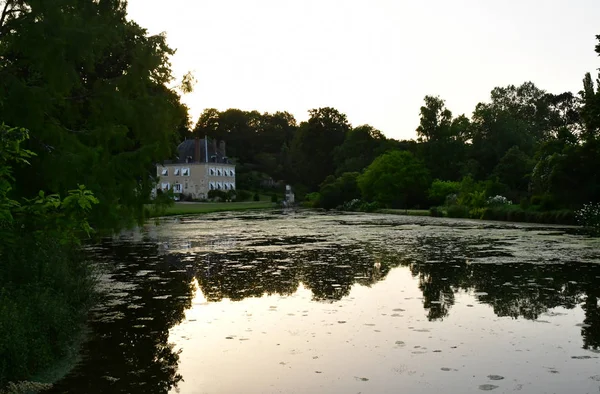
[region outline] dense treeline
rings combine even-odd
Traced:
[[[178,139],[177,131],[187,124],[187,108],[181,104],[178,92],[166,86],[172,81],[169,58],[173,53],[163,35],[150,36],[144,29],[126,18],[126,0],[0,0],[0,391],[11,381],[29,379],[64,356],[77,336],[93,298],[93,274],[80,247],[80,240],[92,234],[92,227],[98,232],[110,232],[143,220],[154,180],[152,176],[155,163],[169,157]],[[184,82],[186,91],[190,81],[189,76]]]
[[[386,138],[381,132],[368,125],[352,127],[344,114],[330,107],[309,110],[309,121],[298,123],[288,112],[262,113],[253,111],[207,109],[200,117],[192,132],[228,141],[228,154],[236,160],[238,167],[238,187],[244,189],[263,188],[269,179],[294,185],[298,194],[312,205],[327,208],[348,207],[434,208],[431,212],[450,215],[522,220],[573,221],[572,211],[586,203],[600,201],[600,181],[597,167],[600,157],[598,134],[600,130],[600,81],[594,82],[588,72],[583,81],[583,90],[576,94],[565,92],[556,94],[547,92],[530,82],[492,89],[489,101],[477,104],[471,116],[454,116],[440,97],[426,96],[421,109],[416,141],[398,141]],[[562,210],[560,215],[544,216],[539,213]],[[600,43],[595,50],[600,54]]]

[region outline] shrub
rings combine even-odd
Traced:
[[[495,195],[497,196],[489,197],[485,203],[489,206],[510,205],[512,205],[512,201],[508,200],[506,197],[499,195]]]
[[[469,210],[470,209],[465,206],[459,205],[450,205],[449,207],[448,205],[446,212],[447,212],[447,216],[453,218],[468,218],[469,216]]]
[[[340,210],[347,211],[358,211],[363,203],[360,199],[351,199],[353,200],[344,203],[340,208]]]
[[[432,182],[432,183],[428,192],[428,196],[432,203],[437,204],[442,204],[446,201],[447,197],[451,195],[455,195],[459,192],[460,188],[460,183],[456,182],[448,181],[444,181],[437,179]]]
[[[249,191],[245,190],[236,190],[235,193],[235,201],[249,201],[252,196],[252,195]]]
[[[482,219],[486,210],[486,208],[473,208],[469,210],[468,217],[474,219]]]
[[[210,190],[207,195],[209,199],[217,201],[226,201],[227,199],[227,192],[226,192],[222,190]]]
[[[279,200],[277,194],[273,193],[271,196],[271,202],[274,203],[278,203]]]
[[[583,207],[575,212],[574,216],[578,224],[584,227],[591,229],[595,231],[600,231],[600,203],[591,203],[583,205]]]
[[[253,201],[258,202],[256,201],[260,201],[260,197],[259,193],[255,193],[253,196]]]
[[[443,217],[443,210],[439,207],[431,207],[429,211],[431,217]]]
[[[381,205],[377,202],[364,202],[360,205],[359,209],[360,211],[365,212],[374,212],[381,208]]]

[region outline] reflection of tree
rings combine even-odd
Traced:
[[[271,251],[267,252],[250,249],[225,253],[213,253],[198,258],[196,275],[201,289],[208,301],[218,301],[224,298],[239,300],[249,297],[259,297],[265,294],[291,295],[295,292],[301,282],[312,291],[314,300],[338,300],[348,295],[352,286],[356,283],[367,286],[385,277],[393,264],[389,261],[383,264],[377,275],[374,268],[375,256],[357,246],[350,248],[337,248],[309,249],[290,251]]]
[[[82,350],[83,362],[63,380],[56,384],[52,392],[95,393],[129,393],[133,392],[166,393],[183,378],[177,372],[179,355],[168,342],[169,329],[183,320],[185,309],[190,308],[193,295],[192,276],[172,265],[175,261],[169,256],[158,256],[156,244],[109,244],[98,254],[108,261],[109,268],[118,286],[126,286],[112,290],[102,304],[104,309],[97,313],[92,312],[89,337]]]
[[[598,285],[600,274],[600,267],[594,264],[524,264],[502,263],[500,259],[508,254],[504,251],[496,247],[502,244],[498,241],[488,242],[485,248],[481,248],[477,240],[466,241],[457,239],[447,239],[436,237],[418,238],[410,259],[405,259],[401,264],[409,267],[413,275],[418,278],[429,320],[436,320],[447,316],[454,301],[454,293],[460,290],[473,291],[481,294],[476,295],[480,303],[490,304],[497,316],[508,316],[515,318],[537,319],[551,308],[560,307],[571,309],[575,307],[584,299],[582,306],[586,314],[582,334],[585,348],[600,349],[600,292]],[[488,258],[496,258],[495,264],[486,264]]]
[[[455,302],[455,293],[463,290],[477,292],[479,302],[490,305],[498,316],[533,319],[555,307],[575,308],[582,300],[586,317],[581,331],[585,348],[600,349],[600,288],[597,284],[600,276],[600,266],[589,264],[556,265],[546,264],[484,264],[489,257],[501,258],[503,251],[490,247],[484,252],[474,244],[479,240],[449,239],[432,237],[419,239],[404,250],[391,252],[367,243],[325,247],[310,239],[293,239],[302,247],[274,249],[268,242],[245,248],[221,248],[199,256],[190,264],[188,255],[179,255],[166,252],[159,256],[157,245],[148,243],[106,244],[97,254],[105,259],[117,284],[128,285],[122,290],[115,290],[104,302],[106,309],[92,316],[89,341],[84,345],[84,361],[64,380],[56,385],[52,392],[167,392],[183,378],[177,374],[179,357],[168,340],[170,328],[182,321],[185,309],[190,308],[193,295],[192,279],[196,277],[201,290],[209,301],[219,301],[226,297],[235,301],[266,294],[292,295],[301,283],[311,291],[315,301],[336,301],[349,294],[353,285],[370,286],[385,278],[391,269],[400,265],[407,266],[418,282],[429,321],[447,317]],[[288,240],[281,238],[276,241],[283,246],[288,246]]]

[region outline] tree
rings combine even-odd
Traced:
[[[499,182],[505,185],[510,189],[511,195],[507,197],[512,200],[519,201],[520,197],[525,196],[528,191],[529,178],[534,166],[534,161],[516,146],[514,146],[507,151],[495,168],[493,174],[498,177]]]
[[[418,139],[420,143],[418,154],[425,162],[432,175],[437,178],[451,180],[458,180],[461,175],[461,168],[466,156],[465,141],[469,138],[470,124],[469,119],[462,115],[453,120],[451,111],[445,107],[445,103],[440,97],[425,96],[425,105],[420,108],[420,124],[417,129]]]
[[[445,101],[439,97],[429,96],[425,96],[425,105],[420,108],[420,126],[416,129],[419,142],[433,141],[437,140],[446,139],[450,137],[452,117],[452,113],[445,106]]]
[[[291,147],[296,180],[303,184],[311,190],[317,190],[319,186],[327,176],[334,173],[335,168],[333,156],[335,148],[343,143],[346,134],[351,128],[345,115],[333,108],[325,107],[326,108],[313,109],[309,111],[310,117],[308,121],[301,124],[296,133]]]
[[[101,202],[92,212],[91,221],[102,228],[118,228],[144,219],[144,206],[153,187],[154,163],[171,157],[177,138],[177,129],[185,123],[186,111],[177,92],[167,86],[172,80],[169,58],[174,52],[167,44],[164,35],[148,35],[146,30],[126,18],[126,2],[122,0],[87,1],[73,0],[57,0],[52,2],[37,0],[0,0],[1,17],[0,32],[0,118],[10,124],[18,124],[29,130],[31,137],[25,147],[37,153],[29,167],[16,169],[15,193],[21,196],[34,195],[39,189],[64,195],[79,183],[87,185]]]
[[[380,131],[369,125],[362,125],[348,131],[342,144],[334,149],[334,158],[336,170],[336,174],[342,174],[346,172],[356,172],[361,171],[369,165],[378,156],[383,153],[386,147],[385,144],[386,138]]]
[[[433,205],[441,205],[445,203],[448,196],[459,193],[460,187],[460,183],[451,181],[444,181],[437,179],[432,182],[430,189],[429,187],[428,196]]]
[[[390,207],[405,208],[422,204],[425,200],[425,194],[430,182],[429,173],[422,162],[414,157],[410,152],[393,151],[378,157],[374,161],[358,179],[358,185],[365,199],[378,202]]]
[[[353,172],[351,173],[345,173],[337,178],[330,176],[325,180],[321,186],[319,193],[320,195],[319,206],[326,209],[332,209],[354,199],[360,199],[361,195],[360,189],[358,188],[357,181],[359,174],[358,172]]]

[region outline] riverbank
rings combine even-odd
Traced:
[[[569,210],[538,211],[532,210],[525,210],[517,206],[507,206],[481,209],[476,212],[464,207],[447,208],[443,207],[428,210],[382,209],[376,211],[376,213],[401,215],[416,216],[429,216],[455,218],[464,218],[495,221],[546,224],[569,225],[577,225],[573,211]]]
[[[223,202],[213,203],[209,202],[205,203],[187,202],[177,202],[173,205],[169,207],[163,212],[152,213],[149,217],[174,216],[185,215],[202,214],[229,211],[240,211],[275,208],[277,204],[265,201],[260,201],[256,202]]]
[[[431,216],[430,211],[428,210],[406,209],[381,209],[376,211],[377,213],[390,214],[398,215],[415,216]]]

